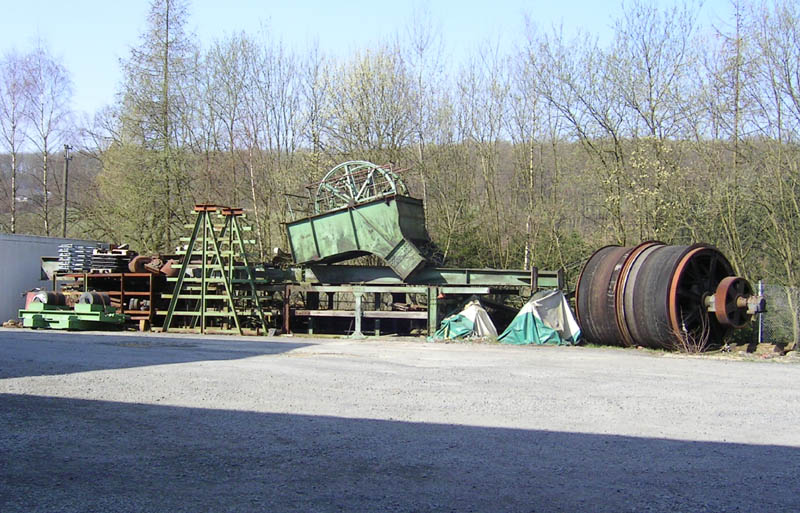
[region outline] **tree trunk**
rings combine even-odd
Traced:
[[[50,236],[49,216],[48,179],[48,154],[46,142],[45,143],[42,155],[42,169],[43,173],[42,177],[43,181],[43,205],[44,225],[45,235]]]
[[[12,151],[11,154],[11,232],[12,234],[16,233],[16,207],[17,185],[16,181],[17,173],[17,155],[16,151]]]

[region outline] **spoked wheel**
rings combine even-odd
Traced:
[[[314,208],[316,214],[348,206],[352,206],[382,197],[399,194],[403,195],[407,194],[407,189],[397,173],[387,166],[381,166],[365,161],[349,161],[332,168],[317,186],[314,201]]]
[[[724,256],[714,247],[703,245],[691,246],[677,264],[671,280],[668,300],[670,324],[673,332],[685,341],[699,341],[706,336],[710,344],[719,344],[726,333],[730,325],[720,323],[716,317],[709,315],[706,298],[714,295],[720,282],[733,274],[732,266]]]
[[[748,322],[751,316],[747,308],[747,298],[753,295],[753,290],[749,282],[739,277],[730,276],[723,279],[719,284],[715,293],[715,314],[716,318],[722,325],[731,326],[735,328],[741,328]]]

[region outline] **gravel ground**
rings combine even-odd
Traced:
[[[767,512],[800,511],[797,479],[800,473],[800,364],[682,357],[630,350],[428,343],[418,339],[379,339],[375,340],[211,337],[0,330],[0,512],[399,511],[499,512],[650,511]]]

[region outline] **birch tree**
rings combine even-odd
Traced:
[[[70,104],[72,93],[72,83],[66,68],[52,57],[43,43],[39,42],[26,61],[27,103],[26,113],[30,127],[28,138],[37,151],[40,160],[41,216],[44,234],[49,236],[51,232],[50,213],[50,197],[52,193],[50,181],[52,173],[51,152],[61,143],[70,123]]]
[[[0,142],[4,151],[8,153],[9,159],[10,188],[8,195],[10,212],[9,229],[11,233],[16,233],[17,227],[17,217],[16,202],[18,185],[17,180],[21,163],[20,154],[24,146],[27,136],[28,120],[25,115],[28,109],[28,103],[30,96],[27,90],[29,82],[26,73],[25,57],[16,51],[10,51],[5,54],[0,61]]]

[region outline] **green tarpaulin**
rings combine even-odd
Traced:
[[[440,327],[430,339],[434,340],[453,339],[475,337],[496,337],[497,333],[496,328],[485,310],[477,300],[472,300],[466,305],[462,311],[447,317],[442,321]]]
[[[541,291],[534,294],[529,302],[520,310],[511,323],[498,338],[500,342],[510,344],[538,344],[573,345],[578,343],[580,336],[580,329],[574,317],[566,299],[561,291]]]

